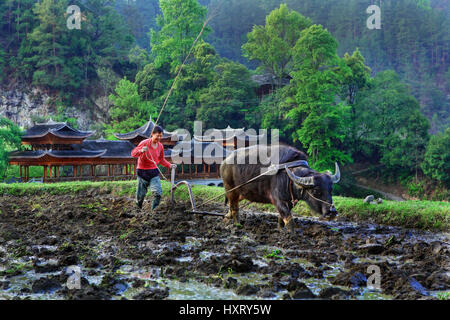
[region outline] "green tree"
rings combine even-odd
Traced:
[[[201,30],[205,20],[207,9],[199,4],[197,0],[160,0],[160,6],[162,14],[157,16],[157,24],[160,30],[151,29],[150,34],[152,53],[154,57],[155,65],[158,68],[165,64],[170,64],[172,72],[183,62],[191,47]],[[210,30],[207,26],[202,35],[204,39]]]
[[[355,106],[356,100],[359,96],[358,95],[359,91],[366,87],[371,79],[370,77],[371,69],[363,63],[365,60],[358,48],[350,55],[346,52],[343,59],[346,67],[338,71],[342,79],[342,89],[341,98],[350,106],[350,117],[347,125],[348,133],[345,141],[346,149],[353,155],[357,154],[357,146],[356,114],[356,110]]]
[[[121,77],[127,73],[130,48],[132,47],[134,40],[127,25],[114,7],[114,1],[108,0],[85,0],[74,2],[80,6],[83,16],[81,30],[71,30],[68,34],[70,37],[70,55],[67,57],[69,61],[76,60],[80,70],[80,75],[84,80],[84,97],[86,97],[88,92],[89,86],[96,80],[101,79],[102,74],[96,73],[105,69],[111,69]],[[136,74],[132,73],[133,78]]]
[[[151,58],[147,50],[142,48],[137,45],[131,49],[128,55],[128,58],[130,62],[136,64],[138,71],[141,71],[147,64],[151,63]]]
[[[345,63],[336,54],[337,42],[326,29],[319,25],[314,25],[302,31],[300,39],[296,43],[293,56],[295,65],[292,81],[295,87],[295,99],[296,105],[286,114],[290,121],[289,125],[294,131],[293,138],[307,148],[308,153],[315,167],[322,169],[329,167],[336,161],[343,163],[351,161],[350,155],[346,153],[342,145],[347,132],[346,125],[348,121],[348,107],[342,102],[338,101],[342,80],[341,71],[346,68]]]
[[[21,140],[22,130],[11,121],[8,119],[0,116],[0,177],[4,177],[8,164],[9,158],[7,153],[14,150],[20,148],[21,144]]]
[[[254,110],[256,106],[257,102],[254,90],[254,85],[251,79],[250,73],[245,66],[235,62],[229,61],[225,59],[214,67],[214,77],[210,86],[202,91],[199,100],[201,106],[197,109],[196,119],[204,122],[205,128],[220,128],[227,124],[233,127],[242,127],[246,120],[255,116]]]
[[[244,52],[244,56],[251,60],[258,60],[264,69],[277,77],[279,87],[283,78],[287,76],[292,66],[292,51],[303,30],[311,25],[311,20],[306,18],[296,11],[289,10],[285,4],[281,4],[279,9],[273,10],[266,18],[266,22],[265,26],[254,26],[252,31],[247,34],[248,40],[242,47]]]
[[[24,58],[28,56],[32,48],[28,36],[38,24],[38,20],[33,12],[33,8],[37,0],[7,0],[0,3],[0,32],[2,35],[0,44],[4,49],[5,54],[4,58],[5,64],[4,73],[10,78],[18,79],[22,81],[29,78],[32,74],[33,66],[25,62]]]
[[[6,62],[5,59],[5,53],[1,47],[0,50],[0,83],[1,83],[4,77],[4,71],[3,71],[5,67]]]
[[[36,4],[33,10],[39,20],[39,24],[29,36],[33,46],[33,56],[26,60],[34,65],[36,70],[33,75],[33,82],[38,85],[49,87],[58,90],[68,86],[71,80],[75,80],[73,83],[77,86],[75,77],[79,72],[72,73],[65,58],[69,50],[69,44],[67,36],[67,32],[65,14],[68,4],[66,0],[57,1],[55,0],[45,0]]]
[[[270,95],[266,95],[260,103],[258,109],[261,114],[261,127],[269,130],[272,129],[279,129],[279,140],[288,144],[292,144],[294,133],[297,129],[298,126],[292,125],[292,120],[287,116],[290,110],[298,106],[295,100],[295,96],[296,88],[292,83],[278,89]],[[300,142],[300,147],[302,146]]]
[[[256,60],[250,62],[243,56],[241,47],[247,38],[246,34],[252,31],[253,25],[263,25],[267,14],[271,10],[266,10],[261,7],[261,0],[212,0],[209,4],[209,11],[213,16],[209,23],[212,29],[212,31],[206,40],[211,43],[221,56],[243,64],[250,68],[256,68],[258,64]]]
[[[168,88],[167,83],[170,76],[168,68],[160,67],[162,68],[156,68],[154,63],[149,63],[142,70],[137,73],[136,78],[136,83],[138,87],[139,94],[146,100],[153,100],[160,97],[165,93]]]
[[[149,102],[142,99],[138,92],[138,86],[125,78],[120,80],[115,89],[115,94],[110,94],[109,99],[113,105],[109,110],[111,121],[106,130],[108,134],[108,138],[114,139],[113,132],[123,133],[132,131],[147,122],[150,116],[155,117],[157,113],[156,107]]]
[[[182,70],[166,107],[165,111],[161,116],[161,123],[171,130],[178,128],[183,128],[189,130],[193,130],[193,124],[196,119],[197,111],[200,106],[200,96],[203,91],[211,85],[214,77],[214,66],[218,63],[219,59],[213,47],[204,41],[200,41],[193,50],[190,63],[186,64]],[[162,106],[163,101],[166,97],[166,92],[160,99],[160,105]],[[168,82],[172,85],[173,78]]]
[[[345,98],[350,105],[354,105],[358,91],[365,87],[370,79],[371,69],[365,65],[365,60],[358,48],[357,48],[350,57],[349,53],[345,53],[344,58],[345,64],[347,65],[351,72],[343,72],[343,83],[344,85],[343,98]],[[345,70],[348,71],[347,67]]]
[[[422,161],[428,138],[429,121],[420,113],[420,106],[416,99],[410,94],[407,86],[401,82],[399,76],[394,71],[390,70],[378,74],[367,89],[363,90],[356,106],[356,121],[358,140],[362,150],[368,155],[373,155],[373,152],[377,153],[381,163],[385,164],[389,168],[402,168],[408,170],[416,169]]]
[[[443,182],[448,189],[450,186],[450,128],[448,128],[443,132],[431,137],[426,149],[424,160],[422,164],[422,168],[425,174],[430,177],[437,180]]]

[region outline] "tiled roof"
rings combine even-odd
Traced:
[[[34,126],[28,129],[25,134],[22,138],[39,138],[44,136],[49,133],[62,138],[74,138],[72,137],[81,138],[86,138],[90,136],[95,132],[91,131],[81,131],[73,128],[68,125],[64,122],[54,122],[50,120],[49,122],[45,123],[38,123]]]
[[[10,153],[10,159],[19,158],[24,158],[37,159],[47,155],[59,158],[77,158],[84,157],[91,158],[95,157],[108,158],[132,158],[131,155],[134,145],[128,141],[117,141],[100,139],[98,140],[84,140],[82,144],[72,144],[72,150],[49,150],[27,151],[15,151]]]
[[[185,141],[181,142],[174,146],[170,153],[172,157],[178,156],[183,157],[191,157],[195,156],[197,158],[224,158],[229,155],[232,151],[222,147],[219,143],[211,142],[201,142],[193,139],[189,141]]]
[[[47,155],[52,157],[59,158],[94,158],[102,156],[107,150],[100,150],[92,151],[81,149],[83,150],[50,150],[28,151],[15,151],[10,153],[9,156],[12,159],[22,158],[37,159],[41,158]]]
[[[235,137],[241,140],[245,140],[256,141],[264,136],[264,134],[257,135],[251,134],[247,132],[242,128],[233,129],[229,126],[224,129],[213,129],[207,130],[203,136],[194,135],[194,139],[198,141],[206,142],[221,141],[234,139]]]
[[[130,132],[121,134],[122,133],[114,133],[115,137],[121,140],[130,140],[140,136],[144,138],[148,138],[150,137],[152,132],[155,125],[151,118],[150,119],[147,123],[135,130]],[[176,133],[163,130],[163,138],[177,137]]]
[[[102,155],[102,158],[131,158],[131,152],[135,147],[131,142],[127,141],[98,139],[99,140],[84,140],[81,145],[73,145],[74,149],[78,148],[84,150],[88,150],[92,151],[99,150],[106,150],[105,154]]]
[[[265,74],[253,75],[252,74],[251,79],[260,86],[265,85],[276,85],[278,84],[278,80],[276,76],[272,74],[268,73]],[[289,76],[282,78],[282,86],[286,85],[290,83],[290,76]]]

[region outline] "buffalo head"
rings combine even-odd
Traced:
[[[334,175],[327,173],[320,173],[308,168],[299,168],[293,171],[285,167],[286,172],[290,179],[294,182],[296,198],[305,200],[311,209],[325,217],[325,216],[331,219],[337,215],[337,211],[333,204],[332,193],[333,184],[339,182],[340,178],[340,171],[337,162],[335,165],[335,173]]]

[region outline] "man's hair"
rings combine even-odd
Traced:
[[[163,129],[159,126],[155,126],[152,131],[152,135],[155,133],[163,133]]]

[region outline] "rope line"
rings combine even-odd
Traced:
[[[304,163],[302,162],[305,160],[296,160],[298,161],[287,162],[289,163],[284,163],[276,165],[272,164],[272,165],[268,167],[267,171],[235,187],[225,192],[207,200],[196,207],[200,207],[206,204],[211,202],[216,199],[228,193],[245,185],[257,179],[258,178],[267,174],[270,172],[277,171],[284,168],[294,167]]]
[[[214,200],[228,193],[245,185],[253,181],[262,176],[267,174],[267,173],[275,170],[279,170],[277,168],[273,168],[247,181],[235,187],[216,196],[205,201],[199,205],[197,205],[197,208],[202,206],[213,201]]]
[[[192,52],[192,51],[195,46],[195,45],[200,38],[208,22],[211,20],[212,16],[210,16],[210,17],[206,19],[199,33],[193,43],[187,55],[181,65],[172,84],[166,97],[156,120],[154,123],[155,127],[156,126],[164,109],[171,94],[180,75],[183,68]],[[151,161],[148,157],[147,152],[150,147],[151,147],[150,142],[150,140],[147,144],[147,150],[143,153],[147,159],[148,160],[153,162],[164,180],[168,181],[168,180],[164,175],[160,169],[150,153]]]

